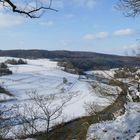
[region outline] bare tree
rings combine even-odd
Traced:
[[[20,138],[22,136],[20,135],[25,136],[30,135],[35,133],[40,132],[40,126],[38,125],[42,124],[44,125],[46,137],[48,137],[49,130],[50,130],[52,126],[54,126],[55,123],[60,123],[61,119],[63,122],[62,110],[63,112],[63,107],[70,101],[72,97],[71,95],[66,97],[61,97],[61,99],[55,95],[45,96],[38,95],[36,91],[32,91],[34,92],[28,93],[30,98],[30,103],[26,103],[19,106],[19,105],[17,106],[18,110],[18,115],[20,122],[21,125],[19,125],[20,130],[20,134],[17,132],[13,131],[13,134],[18,138]]]
[[[46,121],[46,133],[48,134],[49,131],[51,126],[50,125],[51,122],[53,122],[59,118],[62,114],[63,108],[67,102],[71,100],[71,96],[70,96],[66,98],[60,98],[62,99],[58,101],[60,102],[55,101],[57,97],[54,96],[56,95],[51,95],[46,97],[44,96],[39,96],[38,94],[34,93],[33,97],[32,95],[31,98],[39,108],[40,110],[40,115],[37,116],[38,119]]]
[[[117,6],[117,9],[124,11],[125,16],[128,16],[135,17],[140,15],[140,0],[119,0],[119,2]]]
[[[93,102],[86,102],[84,106],[85,108],[85,110],[87,114],[88,115],[92,116],[93,115],[97,115],[95,114],[101,110],[101,106],[100,106],[97,104]]]
[[[39,113],[38,110],[37,111],[34,105],[34,104],[29,105],[28,103],[25,103],[21,105],[16,105],[16,111],[18,118],[19,122],[19,126],[20,134],[18,130],[18,132],[13,131],[12,133],[18,138],[21,138],[19,137],[23,136],[31,135],[40,131],[37,130],[36,119],[37,121],[37,114]]]
[[[53,0],[0,0],[0,4],[7,9],[9,9],[14,12],[17,13],[25,15],[28,17],[33,18],[38,18],[47,10],[56,11],[57,13],[57,10],[52,8],[52,4]]]
[[[11,120],[11,119],[13,117],[9,116],[9,112],[10,114],[12,110],[12,107],[7,108],[5,105],[0,105],[0,139],[4,139],[9,132],[11,128],[11,126],[9,124]]]

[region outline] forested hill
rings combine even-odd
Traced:
[[[56,51],[38,50],[0,50],[0,56],[8,56],[12,57],[29,58],[33,59],[42,58],[46,58],[58,60],[64,62],[64,61],[69,63],[78,68],[83,70],[100,69],[105,69],[121,67],[128,66],[140,66],[140,58],[138,57],[130,57],[113,55],[101,54],[100,53],[88,52],[69,51]]]

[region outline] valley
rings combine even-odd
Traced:
[[[0,98],[1,115],[3,119],[3,122],[1,122],[1,133],[6,139],[10,139],[32,137],[42,140],[49,136],[49,140],[58,139],[65,139],[69,140],[73,138],[80,140],[84,140],[87,134],[87,140],[99,135],[93,135],[93,128],[98,132],[98,130],[94,124],[102,122],[101,123],[101,128],[103,119],[107,125],[106,120],[110,120],[115,119],[120,116],[124,114],[126,109],[124,108],[129,100],[127,94],[128,84],[123,82],[124,80],[118,78],[113,82],[114,79],[112,79],[117,69],[114,69],[106,71],[101,70],[91,71],[86,72],[86,75],[72,74],[64,71],[64,68],[57,65],[58,62],[47,59],[24,59],[28,64],[15,64],[17,65],[8,64],[8,68],[13,72],[9,75],[4,75],[0,77],[0,85],[5,91],[1,89]],[[0,57],[0,62],[3,63],[7,61],[13,59],[17,60],[20,58],[4,57]],[[40,133],[42,133],[44,137],[40,137]],[[60,132],[64,135],[59,137]],[[50,116],[49,121],[48,120],[47,116]],[[2,132],[7,129],[6,133]],[[74,128],[78,131],[73,131]],[[135,83],[133,87],[137,86]],[[7,90],[9,94],[7,94]],[[52,136],[49,135],[53,134]]]

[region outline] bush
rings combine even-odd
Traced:
[[[127,72],[126,72],[122,70],[123,71],[116,71],[114,75],[115,78],[127,78],[128,76]]]
[[[22,59],[19,59],[17,63],[20,64],[27,64],[27,62]]]
[[[4,63],[0,63],[0,68],[1,68],[5,69],[9,67]]]
[[[12,74],[12,71],[9,70],[7,65],[4,63],[0,63],[0,76],[10,74]]]
[[[79,74],[82,75],[83,74],[83,70],[75,66],[69,61],[59,61],[58,64],[58,66],[64,67],[64,71],[65,71],[69,73],[75,74]]]
[[[17,60],[13,59],[9,59],[5,62],[12,65],[27,64],[27,62],[22,59]]]
[[[126,78],[131,77],[135,74],[133,73],[137,70],[135,68],[123,67],[125,68],[121,68],[115,71],[114,77],[117,78]]]
[[[12,74],[12,70],[11,72],[10,70],[6,68],[7,69],[1,68],[0,69],[0,76],[5,75],[6,75]]]
[[[4,61],[8,64],[16,65],[17,63],[18,62],[14,59],[9,59],[6,61]]]
[[[68,81],[64,76],[63,78],[63,82],[65,85]]]

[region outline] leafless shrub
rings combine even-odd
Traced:
[[[86,113],[90,116],[95,115],[97,115],[95,114],[101,110],[101,107],[97,104],[93,102],[86,102],[84,106],[85,108]]]

